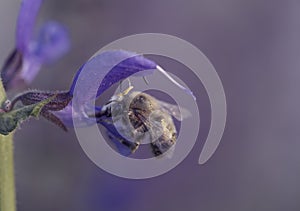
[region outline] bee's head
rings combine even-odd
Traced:
[[[136,95],[135,96],[132,100],[130,104],[130,107],[134,109],[148,110],[152,110],[154,107],[155,101],[152,97],[145,93],[140,93]]]

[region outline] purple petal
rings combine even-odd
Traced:
[[[29,56],[24,56],[23,59],[22,68],[18,75],[14,76],[24,81],[28,85],[34,80],[36,76],[39,72],[41,68],[42,65],[40,61],[36,58]]]
[[[32,41],[27,45],[29,46],[23,57],[23,64],[22,69],[20,73],[20,77],[28,84],[32,82],[40,70],[42,64],[52,63],[58,60],[62,56],[69,50],[70,46],[69,36],[65,28],[60,24],[56,22],[51,21],[44,25],[41,29],[37,39]]]
[[[93,114],[94,111],[91,109],[86,108],[81,110],[82,111],[77,111],[73,110],[72,105],[72,103],[69,103],[63,110],[51,112],[54,114],[68,127],[73,127],[73,120],[77,122],[77,125],[75,126],[84,127],[89,126],[95,124],[96,122],[94,118],[89,117],[87,113]],[[90,110],[90,112],[85,111],[87,110]]]
[[[72,127],[73,126],[72,115],[72,106],[70,102],[69,105],[64,108],[63,110],[59,111],[52,112],[68,127]]]
[[[73,95],[76,83],[81,83],[80,87],[83,88],[82,89],[77,97],[81,102],[85,102],[92,99],[95,93],[94,94],[92,90],[98,89],[96,97],[100,96],[102,93],[114,84],[134,74],[145,70],[152,70],[156,69],[156,64],[152,61],[142,56],[135,53],[130,52],[121,50],[113,50],[104,52],[93,57],[85,64],[80,68],[75,77],[71,86],[70,91]],[[91,80],[91,77],[97,77],[97,80]],[[81,74],[84,69],[84,73],[82,76]],[[145,71],[145,73],[150,73],[147,71]],[[100,84],[97,82],[101,81]]]
[[[18,88],[23,88],[30,84],[40,70],[42,64],[41,64],[40,60],[28,54],[22,55],[22,53],[16,49],[7,59],[1,70],[1,75],[3,82],[4,87],[7,91],[13,89]]]
[[[28,84],[30,84],[36,76],[40,69],[43,63],[53,63],[62,56],[69,50],[70,44],[69,38],[68,34],[66,30],[61,24],[52,21],[47,23],[41,28],[39,33],[36,39],[33,38],[33,31],[36,20],[37,15],[43,0],[23,0],[21,4],[19,15],[17,23],[16,36],[16,43],[17,51],[23,56],[22,60],[22,67],[16,71],[12,81],[24,81]],[[15,82],[10,88],[14,88],[17,86]]]
[[[15,49],[10,55],[7,59],[3,66],[1,70],[1,76],[3,85],[6,90],[8,90],[14,87],[19,86],[17,85],[22,83],[22,81],[19,77],[16,77],[20,72],[22,68],[23,59],[22,55],[19,51]]]
[[[21,4],[20,10],[17,22],[16,39],[16,45],[18,50],[25,54],[26,53],[28,49],[28,45],[31,40],[34,26],[36,21],[36,17],[43,0],[23,0]]]
[[[70,45],[69,35],[67,31],[64,26],[58,23],[59,22],[50,21],[43,25],[38,35],[37,39],[31,42],[30,45],[30,54],[35,57],[42,63],[52,63],[59,59],[61,57],[69,51]]]

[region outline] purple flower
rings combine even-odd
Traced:
[[[178,83],[159,66],[154,62],[138,54],[122,50],[112,50],[103,52],[93,57],[80,68],[76,74],[72,83],[69,93],[72,96],[76,94],[75,100],[77,105],[81,105],[75,109],[77,110],[72,110],[72,101],[63,110],[52,112],[68,126],[73,126],[72,111],[73,113],[73,118],[76,118],[76,123],[80,122],[80,125],[85,126],[96,122],[88,115],[101,110],[101,108],[93,107],[92,102],[94,96],[95,98],[95,91],[97,91],[96,98],[100,97],[102,93],[113,85],[133,75],[138,76],[145,76],[152,73],[155,71],[159,71],[172,81],[175,84],[193,96],[192,92]],[[80,85],[80,90],[75,93],[75,86],[79,83]],[[97,77],[99,80],[90,80],[90,74],[93,77]],[[87,74],[79,75],[85,70]],[[100,79],[101,83],[97,85],[97,83]]]
[[[175,84],[194,97],[191,91],[178,83],[166,72],[154,62],[138,54],[121,50],[113,50],[109,51],[103,52],[93,57],[82,66],[76,74],[72,83],[69,93],[73,98],[71,102],[62,110],[51,112],[67,126],[87,126],[96,123],[100,124],[106,128],[108,136],[118,149],[118,152],[125,156],[129,156],[138,148],[139,144],[128,140],[124,135],[119,133],[118,129],[115,127],[113,117],[111,114],[111,109],[106,107],[108,105],[104,105],[103,108],[95,108],[93,104],[95,98],[101,97],[102,93],[116,83],[125,79],[134,74],[137,76],[144,76],[155,71],[159,71],[168,78]],[[153,148],[155,155],[159,155],[164,152],[160,149]],[[169,145],[165,141],[163,147],[169,149]],[[73,120],[75,121],[73,125]]]
[[[121,81],[134,74],[136,76],[144,76],[153,72],[154,70],[159,71],[166,76],[175,84],[189,93],[192,94],[189,90],[179,84],[172,78],[159,66],[154,62],[138,54],[122,50],[110,50],[94,56],[81,67],[76,74],[69,90],[60,92],[28,91],[18,95],[12,100],[11,105],[7,112],[13,109],[16,104],[20,102],[25,106],[35,104],[50,98],[53,98],[48,104],[43,107],[40,113],[43,117],[56,124],[64,130],[73,126],[73,122],[72,115],[84,126],[86,126],[96,122],[90,115],[102,109],[91,105],[94,97],[98,98],[105,90],[109,89],[112,85]],[[2,69],[1,74],[4,87],[7,91],[14,88],[18,88],[30,84],[37,74],[43,64],[50,64],[58,59],[66,53],[70,45],[68,35],[64,27],[57,23],[52,21],[45,24],[41,27],[38,34],[33,34],[36,18],[43,0],[23,0],[21,6],[17,24],[16,37],[16,48],[9,57]],[[90,76],[80,77],[83,71],[90,72],[97,80],[89,80]],[[81,105],[74,110],[72,101],[73,95],[76,95],[76,104]],[[115,134],[114,128],[101,122],[98,122],[102,124]],[[79,83],[81,88],[79,92],[75,93],[75,85]]]
[[[134,74],[139,73],[141,77],[150,73],[156,69],[157,64],[141,55],[135,53],[122,50],[113,50],[104,52],[93,57],[88,61],[79,69],[74,78],[72,84],[68,93],[72,96],[74,93],[75,86],[77,83],[81,83],[81,88],[76,97],[77,103],[82,106],[75,111],[73,111],[73,115],[82,122],[82,126],[88,125],[94,122],[88,115],[88,113],[93,113],[95,109],[98,110],[101,108],[94,108],[91,104],[93,96],[94,95],[93,90],[98,90],[96,96],[97,97],[101,96],[102,93],[113,85],[125,79]],[[54,112],[66,125],[71,126],[73,125],[72,114],[72,104],[70,103],[64,110]],[[83,70],[86,71],[92,71],[92,74],[97,74],[93,77],[98,77],[102,82],[99,84],[93,84],[93,82],[87,78],[79,77]],[[122,61],[119,64],[118,61]]]
[[[2,69],[1,74],[3,84],[6,90],[23,87],[31,83],[36,76],[43,64],[49,64],[56,61],[68,51],[70,45],[68,33],[62,25],[53,21],[48,22],[41,27],[37,35],[33,34],[36,18],[43,0],[23,0],[20,9],[19,16],[17,21],[16,38],[16,47],[6,61]]]
[[[100,97],[102,93],[113,85],[125,79],[134,74],[138,73],[142,76],[149,74],[157,68],[157,64],[141,55],[131,52],[120,50],[113,50],[104,52],[93,57],[82,66],[77,72],[72,83],[69,91],[55,92],[46,92],[37,90],[35,91],[28,91],[16,96],[12,101],[10,110],[20,101],[25,106],[35,104],[51,97],[55,96],[53,100],[42,109],[41,114],[43,117],[56,124],[63,129],[67,131],[67,127],[73,127],[72,113],[75,118],[84,126],[88,126],[96,121],[88,115],[92,114],[96,111],[99,111],[101,108],[94,107],[91,103],[93,99],[93,90],[97,91],[96,97]],[[97,77],[102,82],[99,84],[94,83],[88,78],[80,77],[81,71],[92,71],[93,77]],[[76,100],[81,106],[73,111],[72,100],[74,94],[76,94]],[[81,86],[80,92],[74,93],[75,86],[78,82]],[[150,72],[145,70],[151,70]]]

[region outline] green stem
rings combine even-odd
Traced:
[[[0,134],[0,211],[15,211],[16,209],[15,196],[15,192],[14,169],[13,146],[13,134],[11,133],[10,135],[4,136]],[[4,100],[6,96],[5,92],[3,88],[1,78],[0,81],[0,104]]]

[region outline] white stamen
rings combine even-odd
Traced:
[[[156,69],[164,75],[173,83],[181,89],[185,91],[187,93],[191,95],[194,99],[195,101],[196,99],[196,98],[193,94],[191,90],[185,87],[180,84],[166,72],[163,68],[158,65],[157,64]]]

